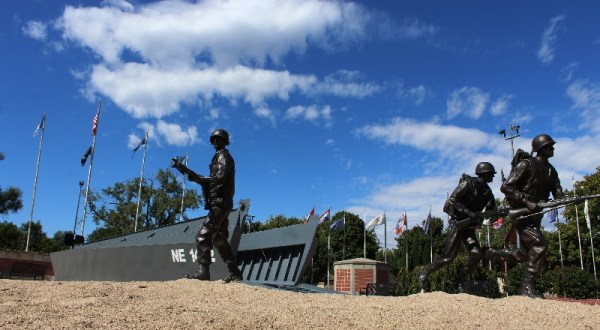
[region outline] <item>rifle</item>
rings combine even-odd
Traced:
[[[535,205],[542,210],[536,212],[532,212],[525,208],[512,209],[508,208],[501,208],[497,210],[487,210],[479,213],[477,217],[484,218],[489,218],[509,216],[513,219],[513,222],[536,215],[543,214],[566,205],[582,203],[586,200],[596,198],[600,198],[600,194],[595,194],[591,195],[587,195],[570,197],[546,201],[539,202]]]
[[[190,169],[180,161],[180,159],[174,156],[171,160],[171,167],[175,168],[182,174],[187,176],[190,181],[193,181],[201,185],[202,189],[202,193],[204,202],[204,207],[206,210],[210,210],[210,203],[209,199],[210,193],[210,179],[196,173]]]

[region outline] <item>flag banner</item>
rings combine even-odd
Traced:
[[[589,206],[588,201],[586,198],[584,205],[584,210],[586,221],[587,226],[590,231],[591,231],[591,221],[589,211]]]
[[[556,222],[558,217],[558,209],[554,209],[547,213],[548,214],[548,218],[550,223]]]
[[[305,218],[305,219],[304,223],[306,224],[308,223],[311,216],[314,215],[315,210],[314,207],[313,207],[309,213]]]
[[[39,131],[44,129],[45,128],[45,124],[46,114],[44,114],[40,122],[36,128],[33,133],[33,137],[36,137],[38,135]]]
[[[342,218],[338,220],[331,223],[329,227],[330,231],[335,231],[342,228],[344,224],[345,218]]]
[[[91,145],[86,151],[84,155],[82,156],[81,161],[81,166],[83,167],[85,164],[88,158],[91,154],[93,151],[93,149]]]
[[[94,117],[93,120],[91,133],[94,137],[96,135],[99,119],[99,110]]]
[[[376,226],[380,224],[384,224],[385,222],[385,213],[382,214],[372,219],[368,224],[366,228],[368,229],[372,229]]]
[[[330,220],[330,209],[331,208],[327,209],[319,219],[319,224]]]
[[[430,221],[431,221],[431,210],[425,220],[423,220],[423,229],[424,233],[428,233]]]
[[[144,136],[140,142],[138,144],[133,150],[133,154],[135,154],[135,153],[142,145],[146,145],[147,143],[148,136],[148,132],[147,131],[144,135]]]
[[[494,222],[493,223],[493,228],[496,229],[496,230],[501,228],[503,224],[503,218],[501,218],[503,217],[499,218]]]
[[[395,230],[396,235],[401,235],[403,232],[407,227],[407,217],[405,212],[404,214],[402,214],[398,221],[396,225]]]

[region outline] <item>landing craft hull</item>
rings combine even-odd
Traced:
[[[87,244],[77,245],[72,249],[54,253],[50,255],[55,274],[55,279],[61,281],[69,281],[73,280],[82,281],[88,280],[105,281],[157,281],[179,279],[185,275],[194,273],[198,267],[196,255],[195,236],[207,218],[202,217],[193,220],[155,229],[142,231],[126,235]],[[242,200],[237,208],[232,211],[229,216],[229,241],[235,254],[238,249],[243,225],[249,209],[249,200]],[[211,267],[211,280],[224,278],[227,274],[226,266],[218,253],[213,258],[213,263]]]
[[[207,218],[203,217],[195,220],[151,230],[144,231],[96,242],[79,245],[70,250],[50,254],[56,281],[159,281],[180,279],[186,274],[195,273],[197,266],[195,239],[196,234]],[[318,225],[316,219],[305,225],[299,225],[242,235],[242,230],[249,208],[249,200],[241,200],[237,209],[232,210],[229,217],[229,241],[234,252],[238,254],[238,265],[243,272],[245,281],[275,285],[297,285],[307,269],[307,261],[313,256],[316,249],[315,232]],[[228,273],[227,267],[218,253],[213,253],[213,262],[210,268],[211,280],[217,280],[226,277]]]

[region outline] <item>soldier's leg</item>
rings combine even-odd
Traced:
[[[529,226],[522,230],[520,234],[522,243],[526,248],[528,254],[526,264],[526,273],[521,285],[520,292],[522,294],[534,298],[543,298],[543,295],[537,292],[535,285],[535,281],[541,271],[547,252],[548,247],[544,236],[540,229],[535,226]]]
[[[211,225],[212,223],[210,220],[211,215],[209,212],[209,216],[207,220],[198,232],[196,236],[196,243],[198,263],[198,269],[196,273],[190,275],[186,275],[185,277],[194,279],[203,280],[210,280],[210,276],[209,267],[211,263],[211,251],[213,247],[212,244],[212,238],[214,230]]]
[[[445,244],[445,248],[443,254],[439,256],[430,264],[425,267],[419,275],[418,279],[421,290],[425,291],[426,282],[429,275],[434,272],[450,264],[457,254],[460,246],[461,240],[459,233],[454,225],[451,224],[446,237]]]
[[[228,267],[229,274],[224,280],[225,282],[240,281],[242,280],[242,274],[237,266],[236,259],[228,240],[229,235],[228,228],[229,224],[228,217],[230,210],[226,209],[223,210],[219,209],[214,211],[214,213],[219,215],[218,227],[213,237],[213,244]]]
[[[477,239],[476,239],[474,230],[469,230],[471,231],[464,240],[463,242],[468,253],[468,257],[462,269],[458,274],[454,282],[462,283],[463,279],[474,271],[476,267],[479,262],[483,257],[483,251]]]

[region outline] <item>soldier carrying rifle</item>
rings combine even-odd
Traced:
[[[548,159],[554,156],[554,146],[555,142],[548,134],[539,134],[532,141],[532,151],[529,155],[518,149],[512,164],[514,168],[501,186],[501,191],[505,194],[511,209],[526,208],[530,214],[517,219],[514,224],[521,244],[520,250],[515,250],[513,256],[517,261],[526,263],[526,274],[521,284],[520,294],[533,298],[544,298],[535,288],[535,280],[540,274],[547,253],[548,245],[540,228],[543,215],[542,209],[544,202],[548,200],[551,192],[555,200],[565,198],[556,169],[549,163]]]
[[[236,258],[227,239],[229,235],[228,230],[229,223],[228,216],[233,207],[233,198],[235,191],[235,163],[233,158],[226,147],[229,143],[229,133],[223,129],[216,129],[209,138],[216,152],[209,166],[210,175],[206,177],[197,174],[189,169],[174,157],[172,161],[172,166],[193,181],[201,185],[205,201],[205,207],[209,212],[208,217],[196,237],[196,243],[199,267],[197,273],[185,277],[202,280],[210,280],[209,267],[211,263],[211,251],[215,246],[229,270],[229,275],[222,281],[229,282],[242,280],[242,274],[236,263]]]

